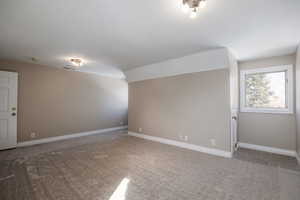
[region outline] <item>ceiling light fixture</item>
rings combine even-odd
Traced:
[[[187,3],[183,3],[182,7],[182,11],[185,13],[188,13],[190,8],[188,4]]]
[[[189,10],[191,10],[190,14],[190,18],[196,18],[197,16],[198,7],[199,8],[204,8],[206,5],[206,0],[183,0],[182,6],[182,10],[184,13],[188,13]]]
[[[78,58],[71,58],[70,61],[74,66],[78,67],[82,66],[83,62],[82,59]]]

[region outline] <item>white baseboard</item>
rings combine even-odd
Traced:
[[[230,158],[232,157],[232,153],[227,151],[220,150],[206,147],[186,143],[173,140],[166,139],[164,138],[151,136],[133,132],[128,131],[129,136],[133,136],[149,140],[161,143],[175,146],[192,150],[197,151],[204,153],[210,154],[223,157]]]
[[[22,147],[35,145],[40,144],[48,143],[57,141],[70,139],[75,138],[92,135],[105,133],[107,132],[120,130],[124,130],[128,128],[128,126],[119,126],[121,127],[116,127],[104,129],[102,129],[91,131],[77,133],[64,135],[63,136],[59,136],[46,138],[33,140],[29,141],[21,142],[17,144],[17,147]]]
[[[277,148],[265,146],[251,144],[245,143],[240,143],[239,141],[239,147],[249,149],[260,151],[262,151],[276,154],[283,155],[287,156],[296,157],[296,151],[289,150]]]

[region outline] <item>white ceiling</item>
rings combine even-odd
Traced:
[[[39,63],[54,66],[62,67],[67,64],[66,59],[70,57],[80,57],[88,61],[81,70],[119,77],[123,76],[121,69],[127,69],[162,61],[210,49],[221,47],[226,47],[233,51],[238,60],[247,60],[262,57],[281,55],[295,52],[297,46],[300,41],[300,0],[208,0],[206,8],[201,11],[196,19],[191,19],[179,9],[181,0],[122,0],[118,1],[104,0],[28,0],[24,1],[16,0],[0,0],[0,58],[25,60],[31,57],[39,58]]]

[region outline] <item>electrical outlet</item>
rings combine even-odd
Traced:
[[[35,132],[31,132],[30,134],[30,138],[35,138],[36,137],[36,133]]]
[[[212,146],[216,146],[216,142],[215,139],[211,139],[210,141]]]
[[[184,140],[187,141],[188,141],[188,136],[184,136]]]
[[[122,121],[121,120],[120,125],[123,125],[125,123]]]
[[[144,129],[140,128],[137,130],[141,133],[143,130]]]

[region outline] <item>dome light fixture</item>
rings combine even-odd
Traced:
[[[77,67],[81,67],[83,63],[82,59],[78,58],[71,58],[70,61],[73,65]]]
[[[206,0],[183,0],[182,5],[182,10],[184,13],[188,13],[190,10],[190,18],[196,18],[197,16],[198,7],[199,8],[204,8],[206,5]]]

